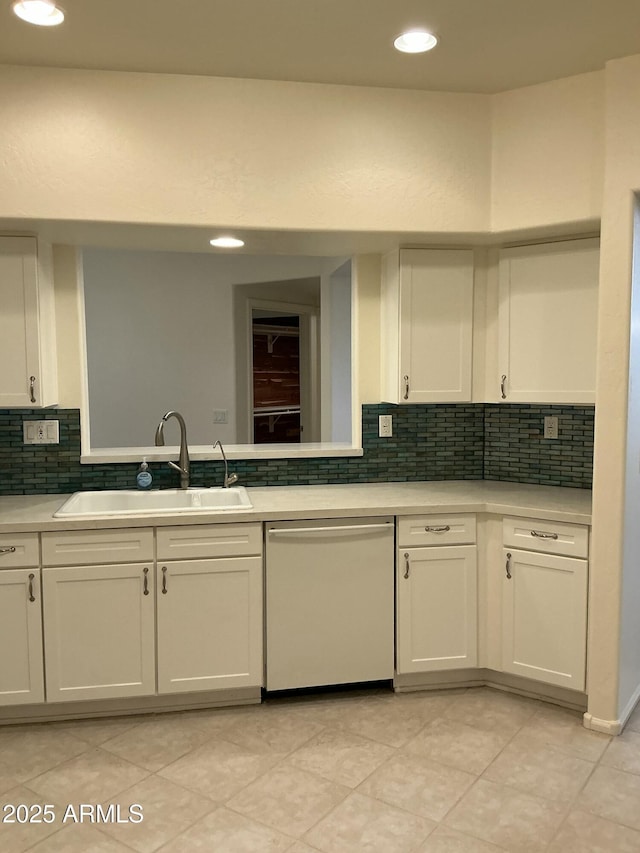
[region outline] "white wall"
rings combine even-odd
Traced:
[[[221,78],[4,66],[0,68],[0,163],[0,218],[57,219],[269,228],[370,230],[481,231],[489,225],[490,139],[489,96]]]
[[[330,378],[331,400],[331,427],[330,440],[336,442],[350,442],[352,436],[351,413],[351,319],[351,264],[349,263],[332,275],[330,283]]]
[[[187,421],[190,444],[210,444],[217,439],[236,444],[236,371],[232,296],[234,283],[291,279],[317,274],[327,259],[212,255],[118,251],[87,249],[83,254],[86,311],[88,316],[87,337],[92,447],[142,446],[151,444],[158,421],[167,409],[178,409]],[[228,410],[228,425],[213,424],[213,409]],[[167,426],[167,444],[177,443],[177,429],[172,420]]]
[[[600,218],[602,202],[604,155],[604,72],[594,72],[495,95],[492,100],[493,123],[491,225],[493,231],[512,230],[596,220]]]
[[[593,534],[590,554],[589,675],[589,714],[597,720],[614,721],[621,719],[640,683],[640,648],[637,644],[637,624],[640,612],[640,544],[633,529],[638,526],[639,454],[637,424],[627,437],[628,414],[634,191],[640,188],[640,103],[637,94],[640,89],[640,55],[608,63],[606,70],[605,167],[600,264],[599,320],[596,398],[596,435],[594,461]],[[626,525],[625,501],[627,496],[632,500]],[[631,402],[634,410],[637,389],[633,388]]]

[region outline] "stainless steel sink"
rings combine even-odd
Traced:
[[[154,490],[148,492],[132,490],[94,491],[78,492],[71,496],[53,516],[56,517],[119,516],[175,514],[250,510],[252,506],[245,488],[239,486],[226,488],[202,488]]]

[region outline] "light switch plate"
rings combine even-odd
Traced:
[[[213,410],[213,424],[226,424],[228,421],[228,410]]]
[[[379,437],[391,437],[393,433],[392,422],[392,415],[379,415]]]
[[[23,440],[24,444],[34,444],[38,445],[49,444],[59,444],[59,420],[48,419],[46,420],[27,420],[23,421]]]

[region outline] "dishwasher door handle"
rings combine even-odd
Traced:
[[[349,525],[323,526],[311,527],[287,528],[269,528],[267,532],[271,535],[295,535],[303,533],[337,532],[346,531],[360,531],[376,529],[383,530],[393,527],[394,522],[385,522],[377,524]]]

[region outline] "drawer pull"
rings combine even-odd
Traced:
[[[8,546],[6,547],[0,547],[0,554],[9,553],[15,553],[17,547],[13,546]]]
[[[531,530],[531,535],[538,538],[545,539],[549,539],[558,540],[558,533],[552,533],[541,531]]]
[[[425,532],[431,532],[438,533],[447,532],[451,530],[450,525],[446,525],[442,526],[425,526]]]
[[[501,392],[501,397],[502,399],[506,399],[506,393],[505,389],[506,385],[507,375],[502,375],[501,378],[500,388]]]
[[[148,580],[148,574],[149,570],[146,566],[143,570],[144,575],[143,588],[143,592],[144,596],[149,595]]]
[[[35,390],[36,377],[32,375],[29,378],[29,387],[30,403],[36,403]]]
[[[511,561],[512,555],[511,553],[507,553],[506,558],[506,563],[505,567],[506,569],[506,576],[509,581],[512,577],[511,570]]]
[[[167,567],[163,565],[162,570],[162,594],[167,594]]]
[[[403,398],[404,400],[408,400],[409,396],[410,387],[409,382],[409,377],[408,375],[404,375],[404,384],[405,386]]]
[[[407,579],[409,578],[410,571],[409,554],[405,552],[404,557],[405,561],[405,565],[404,578]]]
[[[29,581],[28,589],[29,593],[29,602],[35,602],[34,589],[33,583],[35,576],[33,573],[30,573],[28,577]]]

